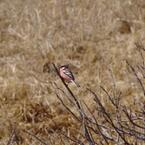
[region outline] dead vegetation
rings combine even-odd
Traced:
[[[30,0],[17,0],[13,1],[7,0],[1,0],[0,3],[0,88],[0,145],[7,145],[17,144],[27,145],[32,144],[59,145],[63,144],[68,145],[79,144],[83,145],[106,144],[136,144],[143,145],[145,141],[145,61],[145,40],[144,28],[145,22],[145,4],[144,0],[108,0],[75,0],[71,1],[63,0],[58,1],[56,0]],[[76,78],[82,87],[79,89],[72,85],[67,86],[57,73],[57,66],[68,63],[70,65],[75,74]]]

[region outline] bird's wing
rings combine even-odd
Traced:
[[[71,78],[73,81],[74,79],[73,73],[69,70],[65,70],[64,74]]]

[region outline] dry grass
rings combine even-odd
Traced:
[[[135,110],[139,110],[140,103],[145,101],[144,95],[142,89],[132,72],[128,67],[125,61],[126,59],[135,67],[142,62],[145,57],[144,51],[139,51],[134,43],[141,43],[144,45],[145,31],[145,0],[108,0],[73,0],[69,1],[65,0],[30,0],[16,0],[12,1],[8,0],[1,0],[0,3],[0,87],[0,145],[6,145],[9,139],[13,127],[15,126],[18,132],[19,144],[27,145],[28,144],[38,144],[40,143],[27,133],[21,131],[27,130],[54,145],[71,144],[66,138],[59,135],[59,131],[66,131],[71,136],[79,136],[80,128],[79,124],[64,108],[57,98],[52,83],[56,82],[58,86],[62,87],[62,83],[56,75],[51,63],[59,65],[69,63],[72,69],[75,73],[77,79],[81,86],[80,90],[74,86],[70,86],[74,93],[82,100],[86,102],[88,106],[91,106],[92,111],[95,110],[95,105],[90,95],[86,90],[87,86],[100,94],[101,101],[112,112],[114,111],[108,102],[104,93],[100,88],[100,85],[105,87],[109,93],[113,93],[114,83],[117,92],[122,91],[121,103]],[[43,73],[43,66],[47,61],[50,65],[48,73]],[[64,99],[73,111],[76,112],[75,107]],[[142,75],[138,72],[139,77],[143,82],[145,86],[145,80]]]

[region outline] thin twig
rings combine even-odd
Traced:
[[[32,133],[26,130],[21,130],[25,133],[26,133],[34,138],[44,145],[49,145],[49,144],[45,142],[41,139]]]
[[[131,69],[139,83],[143,91],[145,97],[145,89],[143,84],[141,80],[138,76],[133,66],[126,60],[126,62]]]

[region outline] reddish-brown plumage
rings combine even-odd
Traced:
[[[60,75],[65,81],[69,83],[72,82],[74,82],[79,88],[79,83],[78,85],[75,81],[75,79],[73,75],[73,74],[69,68],[68,65],[64,65],[60,67],[59,70]]]

